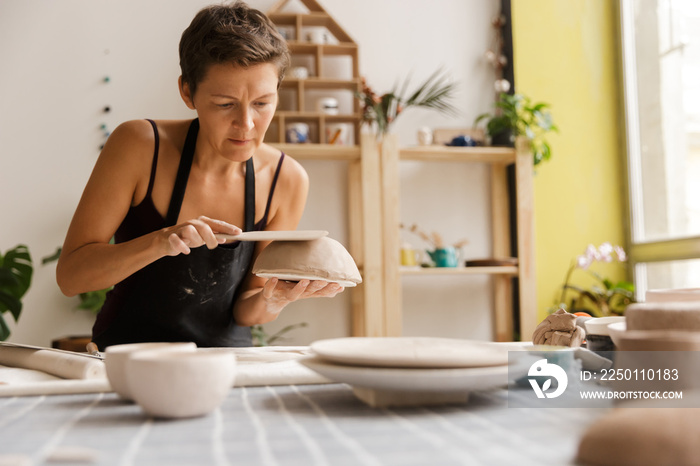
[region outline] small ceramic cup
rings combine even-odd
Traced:
[[[302,66],[291,67],[289,76],[296,79],[302,79],[300,80],[307,79],[309,76],[309,72],[307,68]]]
[[[324,97],[317,100],[317,110],[321,113],[328,115],[338,115],[339,111],[339,103],[337,98],[331,97]]]
[[[418,144],[422,146],[427,146],[433,144],[433,132],[431,128],[427,127],[421,127],[417,132],[417,136]]]
[[[223,401],[234,384],[236,369],[236,355],[230,348],[204,348],[191,352],[142,351],[133,354],[127,362],[127,377],[131,393],[134,399],[149,416],[164,418],[181,418],[203,416],[215,410]]]
[[[289,123],[286,128],[286,143],[304,143],[308,142],[309,138],[309,128],[308,124],[299,122],[300,123]]]
[[[165,351],[194,352],[197,348],[195,343],[191,342],[178,342],[174,343],[166,342],[152,342],[148,343],[139,343],[116,345],[110,346],[106,348],[104,358],[106,373],[112,389],[122,398],[128,400],[132,400],[127,380],[126,369],[126,365],[128,360],[132,354],[138,351],[151,350]]]
[[[331,123],[326,125],[326,144],[345,146],[352,145],[352,125],[345,123]]]
[[[325,28],[315,28],[308,31],[306,35],[307,41],[316,44],[325,44],[330,42],[330,36],[328,32]]]
[[[400,252],[400,264],[403,266],[408,266],[410,267],[414,266],[418,266],[420,262],[419,251],[412,249],[409,244],[408,246],[401,247]]]

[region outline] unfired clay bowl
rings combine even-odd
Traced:
[[[151,342],[147,343],[137,343],[108,346],[105,351],[104,359],[107,377],[113,390],[124,399],[129,400],[133,400],[128,386],[126,372],[126,365],[127,361],[135,352],[147,350],[170,351],[187,351],[194,352],[197,348],[195,343],[189,342],[178,342],[174,343],[164,342]]]
[[[686,301],[684,302],[674,301],[668,302],[655,302],[633,303],[626,308],[625,313],[628,330],[671,330],[700,331],[700,301]]]
[[[656,289],[648,290],[645,295],[645,302],[677,302],[700,301],[700,288],[685,288],[683,289]]]
[[[679,330],[627,330],[618,337],[619,345],[619,349],[623,351],[700,351],[700,332],[695,332]]]
[[[126,367],[129,387],[134,399],[149,416],[166,418],[186,418],[206,415],[217,408],[223,401],[234,384],[236,368],[236,356],[229,348],[197,350],[192,352],[144,351],[135,353],[128,359]]]
[[[253,267],[253,274],[267,278],[276,277],[282,280],[297,281],[304,279],[334,282],[346,287],[351,287],[363,282],[360,273],[352,257],[342,244],[328,237],[308,241],[273,241],[260,253]]]

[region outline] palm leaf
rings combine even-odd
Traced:
[[[442,69],[439,69],[428,78],[423,84],[419,86],[409,98],[405,100],[405,107],[416,106],[435,109],[444,113],[456,113],[456,108],[446,100],[452,97],[456,88],[455,83],[447,82],[448,76],[444,75]]]

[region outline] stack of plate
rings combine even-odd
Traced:
[[[315,356],[299,360],[306,366],[333,381],[349,384],[358,398],[371,406],[376,407],[423,405],[466,402],[471,391],[493,388],[508,385],[508,347],[498,343],[442,338],[420,337],[352,337],[316,341],[310,345]]]

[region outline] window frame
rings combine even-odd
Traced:
[[[626,165],[626,208],[629,225],[626,232],[627,249],[631,275],[636,288],[637,299],[642,301],[647,289],[646,264],[655,262],[678,261],[700,259],[700,236],[688,236],[664,240],[639,240],[643,234],[643,221],[640,132],[638,115],[636,57],[633,0],[618,0],[620,67],[621,67],[623,106],[625,159]]]

